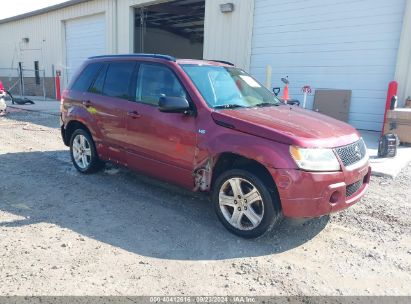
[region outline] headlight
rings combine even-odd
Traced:
[[[332,149],[316,148],[303,148],[292,146],[290,146],[290,152],[298,167],[301,169],[309,171],[340,171],[340,165]]]

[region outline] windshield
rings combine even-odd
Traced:
[[[268,90],[245,72],[240,69],[232,67],[193,65],[182,65],[182,67],[191,79],[209,106],[213,108],[236,108],[243,107],[272,106],[279,105],[280,101]]]

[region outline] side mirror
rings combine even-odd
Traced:
[[[159,100],[159,109],[161,112],[170,113],[185,113],[190,111],[190,106],[186,98],[181,97],[177,97],[162,96]]]

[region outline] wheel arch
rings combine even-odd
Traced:
[[[70,120],[65,127],[64,136],[63,135],[64,144],[67,146],[71,145],[70,144],[71,137],[75,130],[80,129],[82,129],[89,133],[92,137],[92,134],[90,130],[86,125],[85,123],[79,120]]]
[[[274,181],[269,185],[267,185],[267,180],[273,180],[267,168],[262,164],[252,159],[248,159],[235,153],[223,153],[216,163],[216,170],[222,170],[219,177],[216,175],[212,196],[212,202],[217,215],[224,226],[230,231],[240,236],[247,238],[255,238],[265,234],[282,221],[282,207],[280,198]],[[225,193],[225,185],[228,180],[233,178],[239,178],[245,180],[258,190],[261,197],[261,202],[259,203],[264,205],[263,213],[258,212],[261,216],[257,226],[253,225],[251,230],[241,228],[242,224],[237,225],[232,223],[232,218],[227,218],[231,214],[234,218],[234,213],[237,208],[241,215],[235,218],[235,224],[248,212],[247,208],[251,208],[251,204],[246,201],[249,191],[243,192],[238,198],[233,189],[233,193]],[[221,190],[233,200],[228,204],[231,208],[223,208],[224,202],[221,201]],[[250,217],[246,216],[250,222]],[[230,181],[232,190],[232,185]]]
[[[279,201],[280,209],[281,207],[280,197],[278,191],[277,186],[272,176],[264,164],[253,159],[248,158],[240,154],[231,152],[223,152],[218,155],[214,158],[215,160],[214,165],[212,169],[212,173],[210,189],[212,191],[215,185],[215,182],[219,175],[225,171],[232,169],[242,169],[250,172],[256,175],[261,178],[266,185],[271,194],[276,196]]]

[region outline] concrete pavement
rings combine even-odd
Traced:
[[[52,99],[48,99],[44,100],[43,97],[33,96],[26,96],[27,99],[31,100],[36,104],[26,104],[24,105],[12,104],[11,100],[7,100],[6,103],[9,108],[19,109],[23,110],[40,112],[53,115],[57,115],[58,116],[60,112],[60,101],[59,101]]]
[[[366,131],[360,131],[361,134],[367,146],[368,152],[370,156],[370,162],[372,169],[372,174],[378,176],[394,178],[411,162],[411,147],[403,146],[399,146],[397,150],[397,156],[393,158],[378,158],[378,142],[381,135],[380,132]]]

